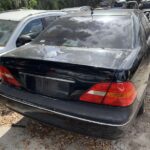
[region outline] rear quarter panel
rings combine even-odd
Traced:
[[[150,72],[150,55],[148,54],[149,55],[145,55],[142,59],[140,64],[137,68],[137,69],[133,75],[131,79],[131,80],[134,84],[136,88],[137,94],[137,98],[135,102],[137,104],[133,106],[135,107],[134,109],[138,111],[140,107],[141,106],[143,101],[145,97],[146,89],[148,84]]]

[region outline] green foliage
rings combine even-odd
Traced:
[[[38,4],[37,0],[29,0],[28,3],[28,8],[36,8],[37,4]]]
[[[26,8],[43,9],[60,9],[68,7],[75,7],[85,5],[89,5],[91,1],[96,4],[98,4],[100,0],[0,0],[0,11],[14,9],[22,8],[22,7]]]

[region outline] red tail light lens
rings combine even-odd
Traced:
[[[6,67],[2,66],[0,66],[0,77],[2,80],[3,81],[14,86],[19,87],[22,85],[17,81]]]
[[[128,82],[123,82],[119,83],[100,83],[95,85],[91,88],[79,98],[81,99],[79,100],[93,103],[109,105],[114,106],[121,106],[123,107],[131,105],[134,101],[137,95],[136,89],[135,88],[133,84],[134,83]]]

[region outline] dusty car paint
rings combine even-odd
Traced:
[[[28,59],[34,59],[47,61],[58,62],[73,64],[83,65],[88,66],[99,68],[114,69],[129,69],[132,64],[133,59],[135,55],[138,55],[138,50],[124,50],[118,49],[118,50],[94,48],[77,48],[57,47],[45,45],[38,45],[30,44],[28,45],[23,47],[19,49],[7,54],[6,56],[11,57],[21,58]],[[127,66],[125,66],[125,63],[127,63]],[[124,66],[122,67],[119,66]]]
[[[118,129],[120,135],[123,128],[125,128],[130,124],[136,116],[142,104],[143,100],[144,92],[146,88],[149,75],[149,53],[147,43],[148,36],[146,36],[145,30],[141,30],[141,26],[146,27],[137,20],[142,18],[143,14],[137,10],[124,10],[125,12],[129,12],[135,21],[134,24],[136,31],[134,35],[136,40],[134,49],[124,50],[119,50],[96,48],[91,49],[85,48],[76,48],[56,47],[48,46],[43,44],[41,45],[32,43],[8,53],[1,57],[1,64],[9,69],[15,78],[21,83],[22,87],[18,89],[8,85],[2,84],[0,87],[0,95],[5,98],[4,101],[11,108],[23,114],[44,122],[53,124],[63,128],[70,129],[64,121],[68,118],[72,120],[76,120],[96,125],[101,125],[107,129],[112,127],[112,131]],[[134,83],[138,94],[133,104],[127,107],[116,107],[92,104],[81,102],[79,100],[80,95],[86,91],[96,83],[103,82],[109,82],[110,84],[114,82],[122,82],[124,81],[130,81]],[[113,138],[112,132],[106,135],[111,135]],[[142,78],[140,74],[144,74]],[[51,117],[47,118],[49,114]],[[11,91],[8,93],[5,91]]]

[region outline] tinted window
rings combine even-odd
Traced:
[[[5,46],[8,41],[14,30],[18,24],[19,23],[15,21],[5,20],[0,20],[0,46]]]
[[[36,42],[42,42],[49,45],[58,46],[78,47],[99,48],[110,48],[123,49],[127,49],[132,47],[133,40],[132,39],[132,21],[130,17],[128,16],[97,16],[93,18],[91,17],[83,17],[63,18],[59,19],[53,23],[52,22],[51,26],[36,39]]]
[[[22,31],[21,35],[27,35],[27,34],[31,35],[31,37],[35,38],[43,29],[43,25],[41,19],[38,19],[34,20],[27,24],[23,31]]]

